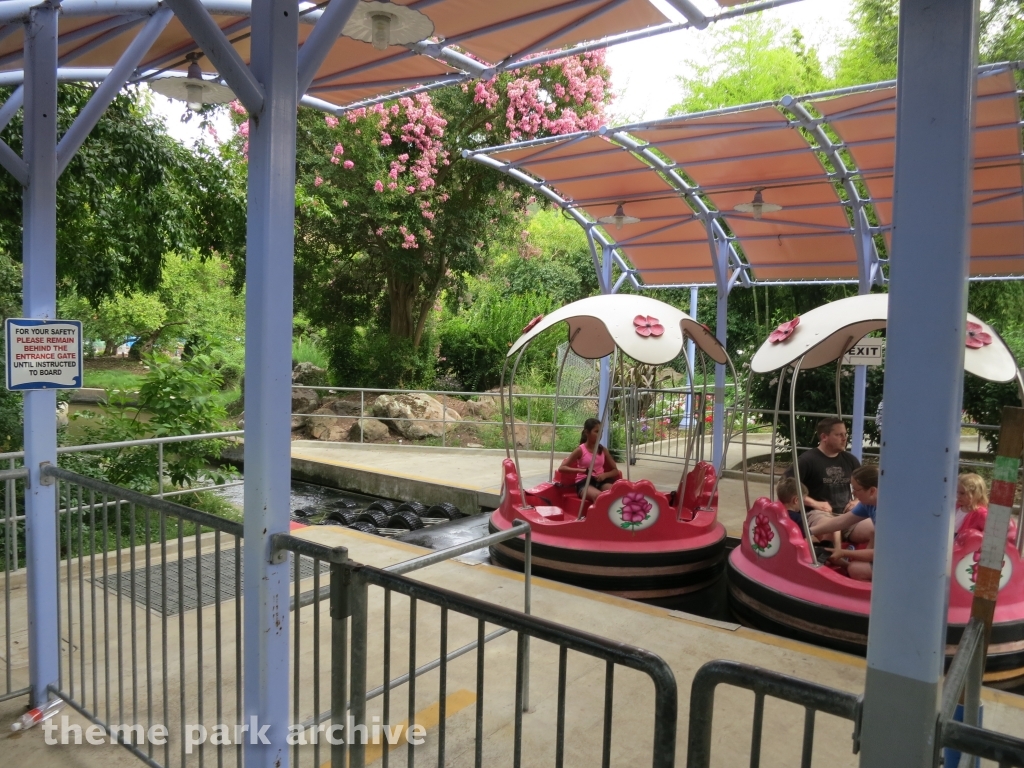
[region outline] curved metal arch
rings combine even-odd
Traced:
[[[885,285],[878,252],[867,217],[866,208],[872,201],[862,196],[854,181],[858,169],[849,167],[840,154],[840,146],[834,143],[822,127],[830,122],[827,118],[816,119],[808,111],[803,102],[806,98],[801,99],[788,95],[780,100],[779,107],[786,109],[796,117],[795,124],[805,129],[817,142],[817,150],[826,156],[836,172],[834,178],[839,180],[847,194],[852,211],[855,245],[858,261],[858,281],[860,292],[867,293],[872,285]]]

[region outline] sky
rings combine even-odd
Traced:
[[[705,54],[717,24],[705,30],[684,30],[609,48],[607,59],[612,71],[612,87],[617,95],[609,111],[611,124],[658,118],[666,115],[669,107],[680,100],[681,92],[676,79],[691,72],[690,63]],[[778,19],[784,27],[799,29],[809,45],[818,49],[824,63],[835,54],[837,40],[850,33],[848,19],[853,0],[804,0],[764,12],[767,18]],[[214,138],[200,129],[198,118],[182,124],[184,105],[154,94],[154,109],[163,118],[172,136],[190,145],[198,138],[211,143]],[[214,129],[222,139],[231,135],[232,127],[226,112],[212,121]],[[671,19],[682,18],[663,0],[651,0]],[[706,13],[711,16],[717,7],[713,0],[693,0]]]

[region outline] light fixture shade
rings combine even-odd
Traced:
[[[434,24],[426,15],[411,8],[387,2],[358,2],[343,30],[345,36],[358,40],[371,43],[379,50],[384,50],[389,45],[402,45],[422,41],[432,36],[434,32]]]
[[[777,204],[764,202],[762,194],[763,188],[756,188],[753,200],[749,203],[742,203],[735,206],[734,210],[745,213],[752,213],[755,220],[760,220],[763,213],[767,213],[776,212],[782,210],[783,206]]]
[[[621,229],[623,225],[640,223],[641,219],[631,216],[625,214],[623,203],[619,203],[613,215],[598,218],[598,223],[615,225],[616,229]]]
[[[230,102],[235,98],[235,94],[226,86],[214,82],[187,77],[167,77],[149,81],[149,87],[155,92],[173,99],[188,102],[191,109],[196,110],[193,106],[197,89],[201,92],[201,104],[218,104]]]

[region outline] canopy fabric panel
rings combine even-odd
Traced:
[[[714,280],[705,225],[667,179],[650,165],[605,136],[583,135],[558,140],[539,146],[495,152],[492,158],[544,181],[574,208],[583,210],[592,222],[613,215],[621,203],[627,215],[640,219],[639,223],[624,223],[620,230],[611,225],[603,226],[645,281],[653,283],[682,279],[702,282]]]
[[[633,276],[650,286],[719,283],[742,276],[746,283],[807,280],[884,283],[874,238],[891,235],[895,136],[896,86],[889,82],[843,91],[668,118],[543,142],[525,142],[473,153],[499,162],[499,170],[522,170],[563,206],[586,212],[581,223],[589,227],[623,203],[626,214],[642,220],[616,230],[606,225],[594,230],[634,267]],[[978,74],[970,271],[974,277],[1024,276],[1024,173],[1019,102],[1011,64],[985,66]],[[755,191],[781,210],[764,210],[759,218],[735,208],[753,202]],[[733,251],[728,265],[715,269],[716,248],[725,241]]]
[[[435,38],[472,55],[485,64],[498,64],[541,51],[547,51],[667,23],[668,19],[648,0],[518,0],[513,3],[482,2],[478,0],[392,0],[396,4],[423,12],[435,24]],[[358,100],[395,92],[460,72],[444,62],[396,45],[379,52],[371,45],[342,36],[337,39],[314,78],[309,94],[341,107]],[[119,59],[148,15],[159,7],[155,0],[150,9],[143,3],[133,4],[130,11],[119,11],[116,2],[95,1],[88,10],[62,14],[59,24],[61,66],[110,67]],[[184,72],[188,65],[184,56],[198,48],[178,19],[171,20],[140,66],[140,71],[169,70]],[[204,0],[215,20],[245,62],[249,57],[249,3],[237,0]],[[21,70],[23,41],[20,29],[0,40],[0,70]],[[310,3],[303,7],[300,43],[307,38],[321,10]],[[206,72],[214,71],[205,56],[199,63]]]
[[[1004,70],[978,77],[971,241],[971,274],[977,276],[1024,274],[1024,189],[1019,102],[1012,72]],[[893,166],[895,155],[896,87],[887,87],[866,92],[810,102],[847,147],[870,194],[870,199],[888,242],[891,233],[893,209]]]

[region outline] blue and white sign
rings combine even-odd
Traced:
[[[5,323],[6,381],[7,389],[16,391],[27,390],[67,388],[81,388],[83,379],[82,364],[82,327],[80,321],[62,320],[45,320],[8,318]]]

